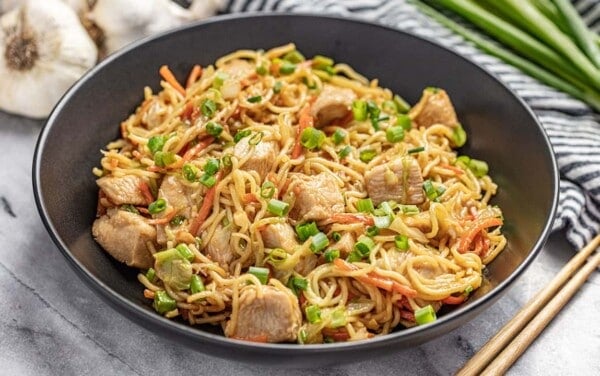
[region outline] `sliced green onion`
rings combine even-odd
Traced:
[[[432,201],[433,201],[438,198],[439,195],[431,180],[427,179],[429,180],[424,181],[423,184],[423,188],[428,199]]]
[[[191,262],[195,259],[195,255],[194,254],[189,248],[186,244],[180,244],[176,246],[176,250],[181,254],[181,256]]]
[[[268,199],[272,198],[275,192],[276,188],[274,183],[268,180],[263,183],[261,188],[260,195],[263,198]]]
[[[464,293],[464,294],[468,296],[474,289],[473,288],[471,285],[469,285],[465,288]]]
[[[410,106],[403,98],[398,95],[394,95],[393,100],[396,105],[397,109],[399,113],[406,113],[410,110]]]
[[[463,155],[458,157],[457,158],[455,164],[464,168],[468,168],[471,158],[465,155]]]
[[[391,223],[391,219],[389,215],[384,215],[386,216],[376,216],[372,219],[374,219],[374,225],[375,227],[380,229],[389,227]]]
[[[299,332],[298,337],[299,343],[302,344],[306,343],[306,342],[308,339],[308,334],[306,330],[305,329],[301,329]]]
[[[315,55],[312,59],[312,68],[315,69],[320,70],[324,70],[329,67],[332,67],[334,64],[334,60],[328,57],[320,55]]]
[[[456,127],[453,129],[452,133],[451,140],[456,147],[461,147],[466,143],[467,139],[467,135],[464,129],[460,123],[457,123]]]
[[[305,57],[298,51],[294,50],[289,52],[283,56],[283,60],[285,60],[295,64],[305,61]]]
[[[317,227],[315,222],[309,222],[305,223],[296,225],[295,229],[298,236],[299,240],[303,242],[305,241],[310,237],[315,235],[319,233],[319,229]]]
[[[288,61],[283,61],[279,69],[279,71],[281,74],[288,75],[294,73],[294,72],[296,68],[296,64],[292,63]]]
[[[362,162],[367,163],[371,161],[377,154],[377,151],[373,149],[366,149],[361,151],[360,152],[359,157]]]
[[[310,305],[305,308],[306,317],[309,322],[313,324],[321,322],[321,311],[319,307],[315,305]]]
[[[198,275],[194,274],[191,279],[190,288],[192,294],[195,294],[206,290],[203,282],[201,278]]]
[[[261,141],[264,135],[264,132],[257,132],[248,140],[249,145],[255,146],[258,145]]]
[[[442,196],[445,191],[446,191],[446,187],[442,185],[439,185],[436,189],[436,190],[438,197]]]
[[[286,260],[288,256],[288,255],[287,251],[281,248],[276,248],[271,250],[267,257],[267,261],[271,263],[271,264],[275,266],[280,264]]]
[[[488,174],[489,168],[488,169],[488,164],[484,161],[479,160],[475,159],[471,159],[469,162],[468,166],[469,168],[473,173],[476,177],[482,177]]]
[[[165,200],[161,198],[160,198],[148,205],[148,210],[150,214],[157,214],[165,210],[167,206],[167,204]]]
[[[174,217],[173,218],[169,223],[170,225],[175,227],[179,226],[185,221],[186,217],[182,215],[178,215]]]
[[[216,183],[216,178],[214,175],[210,175],[205,173],[200,177],[199,182],[206,187],[209,188],[213,187]]]
[[[155,292],[153,306],[156,311],[161,314],[164,314],[177,308],[177,304],[175,300],[169,296],[166,291],[161,290]]]
[[[373,118],[378,119],[381,112],[381,110],[374,101],[369,100],[366,104],[368,113],[370,118],[373,119]]]
[[[206,99],[202,102],[201,107],[201,111],[205,116],[209,118],[213,116],[217,109],[217,105],[216,104],[213,100],[209,99]]]
[[[276,94],[280,93],[283,84],[281,83],[283,82],[279,82],[279,81],[275,83],[273,87],[273,92]]]
[[[408,237],[405,235],[396,235],[394,239],[394,243],[395,245],[399,250],[406,251],[409,249]]]
[[[152,154],[153,156],[156,152],[161,151],[165,144],[167,139],[165,136],[152,136],[148,141],[147,146]]]
[[[324,252],[324,257],[325,261],[329,263],[333,262],[333,260],[340,257],[340,251],[337,249],[329,249]]]
[[[325,133],[313,127],[306,127],[302,132],[300,141],[302,145],[306,148],[310,150],[316,148],[320,148],[325,140]]]
[[[351,152],[352,150],[351,146],[347,145],[338,152],[338,156],[343,159],[344,158],[348,156]]]
[[[306,279],[294,276],[293,276],[288,279],[287,286],[289,288],[294,292],[294,294],[298,296],[300,291],[302,291],[306,290],[308,285],[308,281]]]
[[[333,232],[331,235],[333,240],[336,242],[339,242],[337,241],[341,240],[342,235],[338,232]]]
[[[353,249],[354,250],[360,253],[361,256],[365,257],[369,255],[371,251],[375,246],[375,242],[369,237],[363,235],[359,237],[358,241],[354,244]]]
[[[251,130],[247,129],[242,130],[238,131],[234,137],[234,142],[238,143],[241,139],[246,137],[250,135],[251,134]]]
[[[313,253],[317,253],[326,248],[329,244],[329,240],[326,235],[322,232],[320,232],[312,236],[312,238],[310,248]]]
[[[138,214],[139,214],[139,212],[137,208],[134,205],[130,204],[125,204],[120,206],[120,209],[131,213]]]
[[[408,115],[404,114],[399,114],[396,119],[396,125],[407,131],[411,129],[412,127],[412,121],[410,117]]]
[[[223,127],[217,123],[212,121],[211,121],[206,124],[206,129],[208,134],[217,137],[222,133],[223,129]]]
[[[418,325],[421,325],[426,324],[432,322],[436,320],[436,315],[435,311],[431,305],[428,305],[424,307],[419,309],[414,312],[415,320]]]
[[[231,154],[227,154],[223,156],[221,160],[224,167],[228,168],[232,166]]]
[[[330,319],[330,327],[332,328],[336,328],[345,326],[347,323],[347,319],[345,311],[343,308],[338,308],[331,312]]]
[[[363,259],[363,255],[357,250],[353,250],[348,256],[347,259],[347,261],[351,263],[353,262],[360,261]]]
[[[397,113],[397,107],[393,100],[387,100],[382,103],[382,108],[386,113],[395,114]]]
[[[405,214],[412,214],[419,213],[419,208],[415,205],[399,205],[401,211]]]
[[[391,126],[393,127],[389,127],[386,131],[386,138],[388,142],[394,143],[402,141],[404,138],[404,129],[400,126]]]
[[[290,206],[288,203],[276,199],[272,199],[268,202],[267,209],[268,211],[273,214],[281,217],[286,215],[288,213]]]
[[[250,266],[248,270],[248,273],[253,275],[257,277],[261,283],[262,284],[267,284],[269,275],[269,269],[267,268],[262,267]]]
[[[154,161],[156,165],[160,167],[164,167],[173,163],[176,161],[175,154],[171,152],[169,152],[157,151],[154,155]]]
[[[260,95],[256,95],[258,96],[253,96],[247,99],[248,102],[253,103],[257,103],[262,101],[262,96]]]
[[[357,100],[352,103],[352,110],[354,119],[358,121],[363,121],[367,119],[368,115],[367,106],[367,102],[363,100]]]
[[[182,173],[184,177],[187,181],[192,182],[196,181],[198,172],[199,172],[198,168],[191,164],[187,163],[183,165],[182,169]]]
[[[347,133],[340,129],[337,129],[332,136],[332,139],[335,145],[338,145],[344,141]]]
[[[259,75],[263,76],[267,74],[268,72],[268,70],[264,64],[262,64],[256,68],[256,73]]]
[[[204,167],[204,172],[209,175],[213,175],[217,173],[220,167],[220,160],[215,158],[209,158],[206,163]]]
[[[365,199],[359,199],[357,202],[356,206],[358,211],[361,212],[367,213],[371,213],[375,210],[373,202],[371,198],[367,198]]]
[[[376,226],[371,226],[367,228],[366,231],[367,236],[372,237],[376,236],[379,234],[379,230],[381,230]]]
[[[425,150],[425,148],[424,146],[420,146],[420,147],[413,148],[408,150],[408,154],[413,154],[421,152]]]
[[[153,282],[155,278],[156,274],[155,269],[151,267],[152,268],[149,268],[145,274],[145,277],[151,282]]]
[[[220,89],[222,86],[225,80],[229,78],[229,75],[226,73],[222,72],[218,72],[215,76],[212,86],[216,89]]]
[[[385,215],[389,216],[394,214],[393,211],[393,209],[389,201],[383,201],[379,206],[379,207],[383,212]]]

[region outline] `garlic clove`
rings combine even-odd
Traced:
[[[90,68],[97,62],[97,49],[85,30],[81,25],[75,12],[61,0],[30,0],[0,17],[0,81],[2,85],[0,92],[0,109],[16,114],[38,118],[46,117],[66,90]]]

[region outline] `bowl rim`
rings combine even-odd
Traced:
[[[416,338],[426,332],[438,331],[456,321],[460,316],[465,315],[495,301],[530,265],[540,252],[550,233],[558,205],[559,191],[559,177],[556,158],[548,136],[536,115],[525,101],[488,69],[469,58],[443,45],[429,37],[362,19],[356,16],[345,16],[325,15],[303,12],[249,12],[220,15],[211,17],[143,38],[130,44],[109,56],[89,70],[63,95],[50,114],[41,131],[36,144],[33,158],[32,179],[35,203],[43,223],[52,240],[77,274],[97,294],[116,305],[113,309],[129,311],[152,325],[158,325],[160,329],[182,335],[188,340],[197,341],[210,345],[238,347],[253,351],[262,349],[270,351],[274,354],[325,353],[380,347],[396,341],[400,338]],[[537,240],[529,253],[510,275],[491,290],[478,298],[477,304],[472,304],[457,308],[445,314],[432,323],[425,326],[416,326],[365,340],[350,342],[340,342],[333,344],[307,344],[299,346],[295,343],[258,343],[234,339],[205,331],[193,326],[171,320],[148,310],[121,295],[87,270],[83,264],[72,254],[67,245],[61,238],[51,220],[44,201],[41,177],[41,167],[42,155],[54,123],[67,102],[75,95],[83,84],[106,66],[141,46],[151,42],[206,25],[246,19],[300,18],[317,21],[321,20],[360,24],[402,34],[408,37],[444,50],[458,59],[462,60],[494,81],[520,104],[536,125],[548,150],[552,167],[552,186],[553,199],[542,230]]]

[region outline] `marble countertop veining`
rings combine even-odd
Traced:
[[[208,356],[164,339],[133,323],[100,300],[75,274],[52,242],[41,222],[34,202],[31,180],[32,155],[42,123],[0,113],[0,147],[3,162],[0,173],[0,374],[13,375],[161,375],[196,374],[216,376],[223,375],[265,375],[263,368]],[[468,324],[423,345],[385,357],[326,369],[298,370],[267,369],[268,375],[351,375],[376,374],[451,375],[473,354],[541,288],[550,280],[574,252],[561,234],[553,234],[541,254],[511,290],[489,309]],[[600,375],[600,273],[595,273],[573,299],[510,370],[510,375]]]

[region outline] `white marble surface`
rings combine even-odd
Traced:
[[[31,183],[31,163],[36,140],[43,123],[0,113],[0,237],[0,375],[127,375],[131,374],[156,375],[196,374],[216,376],[221,375],[365,375],[409,374],[416,375],[451,375],[500,328],[537,291],[547,283],[574,252],[560,234],[553,235],[541,254],[511,290],[493,306],[467,325],[416,348],[399,352],[390,356],[328,369],[294,370],[264,369],[251,365],[210,357],[168,341],[129,321],[104,303],[80,281],[50,239],[39,218],[34,202]],[[510,370],[510,375],[600,375],[600,273],[595,273],[582,289]]]

